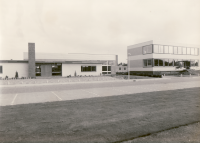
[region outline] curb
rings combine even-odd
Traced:
[[[74,84],[83,84],[98,83],[103,83],[107,82],[105,83],[114,82],[129,82],[144,81],[149,81],[156,80],[160,80],[171,79],[169,78],[157,78],[153,79],[135,79],[123,80],[119,80],[103,81],[95,81],[79,82],[72,82],[56,83],[48,83],[36,84],[38,83],[34,84],[16,84],[4,85],[0,85],[0,87],[19,87],[34,86],[39,86],[54,85],[59,85]]]

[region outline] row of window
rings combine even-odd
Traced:
[[[121,67],[119,67],[119,70],[121,70]],[[124,70],[126,70],[126,67],[124,67]]]
[[[111,74],[111,72],[102,72],[102,74]]]
[[[188,55],[199,55],[199,48],[184,47],[176,46],[160,45],[156,45],[155,44],[151,45],[143,46],[143,54],[157,53],[172,54]]]
[[[95,72],[96,70],[96,66],[81,66],[81,72]]]
[[[177,59],[144,59],[143,62],[144,67],[148,67],[159,66],[177,66],[188,67],[199,66],[199,60],[185,60],[179,59],[181,60]]]
[[[111,71],[111,66],[102,66],[102,71]]]

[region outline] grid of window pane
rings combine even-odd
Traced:
[[[150,53],[152,53],[152,45],[146,45],[148,46],[144,46],[143,49],[143,54]]]
[[[195,66],[199,66],[199,60],[195,60]]]
[[[169,66],[169,60],[167,59],[165,59],[165,63],[164,61],[165,66]]]
[[[159,45],[159,53],[163,53],[164,49],[163,51],[163,46],[161,45]]]
[[[147,47],[147,51],[148,53],[152,53],[152,45],[148,45]]]
[[[177,47],[174,47],[174,54],[177,54],[178,52],[178,51]]]
[[[154,59],[154,66],[159,66],[159,60],[158,59]]]
[[[108,71],[111,71],[111,66],[108,66]]]
[[[191,48],[191,55],[194,55],[194,48]]]
[[[151,60],[150,58],[148,61],[148,66],[151,66],[152,65]]]
[[[183,47],[182,50],[183,54],[187,54],[186,47]]]
[[[96,66],[81,66],[81,72],[92,72],[96,71]]]
[[[143,54],[146,54],[147,52],[147,47],[145,45],[143,48]]]
[[[163,60],[161,59],[159,59],[159,66],[163,66]]]
[[[107,71],[107,66],[102,66],[102,71]]]
[[[173,66],[173,59],[169,59],[169,66]]]
[[[198,55],[198,48],[195,48],[195,55]]]
[[[3,68],[4,67],[0,66],[0,73],[3,73]]]
[[[195,60],[191,60],[190,62],[190,66],[195,66]]]
[[[144,65],[146,68],[147,64],[147,60],[144,60]]]
[[[169,46],[169,53],[173,53],[173,46]]]
[[[158,51],[158,45],[153,45],[154,49],[154,53],[158,53],[159,49]]]
[[[191,53],[191,52],[190,48],[187,48],[187,55],[190,55]]]
[[[182,54],[182,47],[178,47],[178,54]]]
[[[164,46],[164,53],[169,53],[168,46]]]
[[[147,66],[152,67],[152,59],[146,59],[142,61],[144,62],[144,67],[149,67]]]
[[[175,66],[179,66],[179,64],[178,60],[175,60],[174,65]]]

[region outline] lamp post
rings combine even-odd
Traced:
[[[130,79],[130,65],[129,56],[132,54],[129,53],[127,54],[128,58],[128,79]]]

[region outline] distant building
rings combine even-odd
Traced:
[[[109,75],[112,73],[110,72],[115,73],[115,68],[118,64],[118,55],[98,54],[67,54],[63,53],[59,54],[53,53],[35,53],[35,43],[28,43],[28,52],[24,52],[24,60],[0,60],[0,77],[4,77],[7,76],[10,78],[15,76],[16,71],[17,71],[19,75],[19,79],[21,77],[41,77],[62,76],[92,76],[105,75]]]
[[[130,63],[130,73],[132,74],[145,73],[149,74],[153,74],[159,71],[159,72],[163,73],[184,71],[182,70],[189,68],[200,70],[199,67],[200,56],[199,55],[199,46],[196,46],[177,44],[162,43],[151,40],[153,41],[150,41],[133,45],[127,47],[128,63],[129,65]]]
[[[119,65],[117,66],[116,67],[116,72],[119,73],[123,73],[128,72],[127,66]]]

